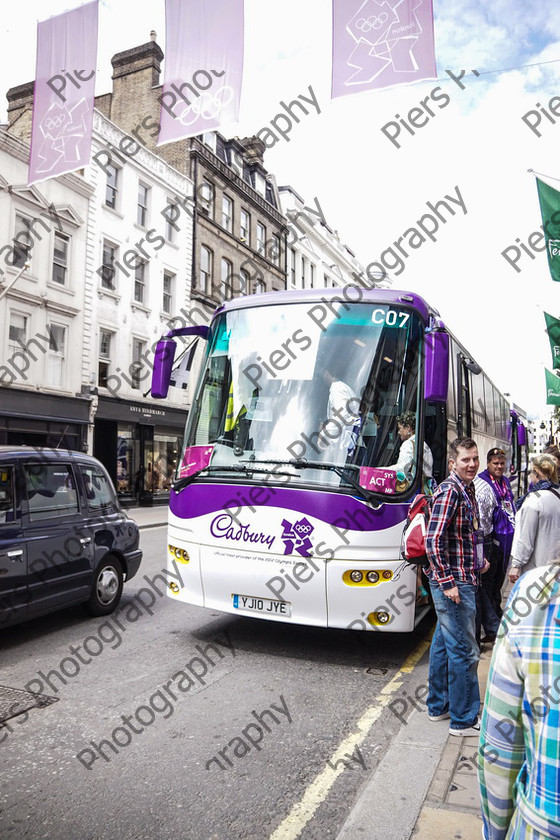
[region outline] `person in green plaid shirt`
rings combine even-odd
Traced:
[[[481,725],[479,748],[479,776],[484,840],[560,840],[560,559],[550,565],[526,571],[513,587],[501,624],[491,664]]]

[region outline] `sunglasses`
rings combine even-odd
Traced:
[[[488,459],[490,459],[494,457],[505,457],[505,453],[502,449],[496,448],[494,448],[488,452]]]

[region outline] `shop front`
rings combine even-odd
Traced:
[[[119,496],[125,503],[147,505],[167,503],[182,443],[187,411],[168,408],[157,408],[145,403],[134,403],[129,401],[100,397],[94,428],[94,454],[106,467],[114,482]]]
[[[48,447],[81,451],[87,451],[88,425],[90,421],[91,398],[87,396],[81,397],[71,397],[53,394],[43,394],[39,392],[8,387],[0,389],[0,444],[4,445],[21,446]]]

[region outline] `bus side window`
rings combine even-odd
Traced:
[[[425,433],[425,442],[431,450],[433,457],[433,477],[438,484],[448,475],[447,462],[447,413],[445,404],[439,403],[427,403],[426,410],[424,431]]]

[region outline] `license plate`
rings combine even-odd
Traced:
[[[278,615],[291,617],[291,604],[286,602],[257,597],[232,594],[234,609],[260,613],[271,616]]]

